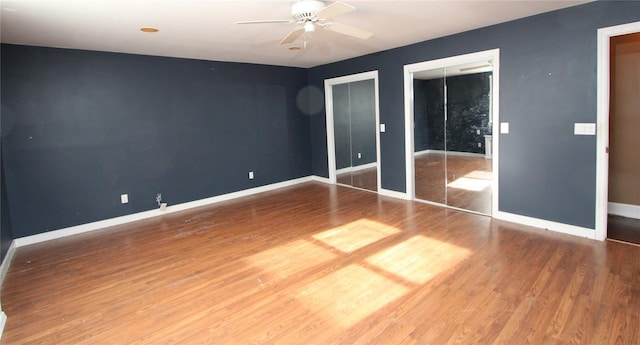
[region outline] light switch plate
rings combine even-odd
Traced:
[[[575,123],[574,126],[574,135],[596,135],[596,124],[594,123]]]
[[[508,134],[509,132],[509,123],[507,122],[504,122],[500,123],[500,133],[504,134]]]
[[[128,203],[128,194],[121,194],[121,203],[124,204]]]
[[[386,127],[385,124],[380,124],[380,132],[384,132],[386,131]]]

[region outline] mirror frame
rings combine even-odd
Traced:
[[[493,49],[484,51],[404,65],[405,131],[406,193],[410,200],[417,200],[415,194],[414,138],[414,105],[413,74],[420,71],[445,68],[447,67],[481,61],[491,61],[493,66],[492,111],[492,169],[493,177],[491,186],[492,190],[491,216],[498,214],[499,207],[499,144],[500,130],[499,94],[500,68],[499,61],[500,49]],[[437,203],[439,205],[456,209],[455,207]],[[463,210],[470,212],[477,213],[477,212],[469,210]]]
[[[378,70],[328,79],[324,80],[325,98],[326,126],[327,130],[327,148],[328,160],[329,182],[332,184],[337,184],[335,145],[333,106],[333,86],[348,83],[374,79],[375,124],[376,138],[377,188],[375,192],[379,192],[381,188],[380,159],[380,138],[379,93]]]

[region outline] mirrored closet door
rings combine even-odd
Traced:
[[[333,163],[330,168],[330,175],[334,175],[336,183],[377,192],[379,182],[378,169],[377,115],[376,81],[367,75],[360,76],[366,79],[358,80],[357,76],[350,82],[348,77],[335,80],[326,87],[328,100],[327,117],[331,116],[332,121],[328,121],[328,133],[331,132],[331,124],[333,135],[333,155],[329,155]],[[328,135],[329,140],[332,135]]]
[[[493,69],[491,61],[485,60],[413,72],[413,155],[415,198],[426,201],[484,214],[492,214],[492,133],[493,124],[492,103],[492,87]]]

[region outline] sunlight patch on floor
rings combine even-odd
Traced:
[[[438,274],[451,268],[471,254],[469,250],[444,242],[418,235],[387,249],[377,253],[366,259],[366,262],[379,268],[384,270],[389,273],[400,277],[408,281],[422,284],[427,282]]]
[[[361,219],[320,233],[313,236],[313,238],[344,252],[349,253],[385,238],[389,236],[400,232],[400,230],[390,226],[366,219]]]
[[[304,287],[296,296],[300,301],[313,310],[332,320],[342,327],[346,328],[350,327],[408,292],[408,288],[389,279],[371,270],[356,264],[352,264],[335,272],[318,279]]]
[[[489,181],[493,179],[493,176],[492,171],[482,170],[475,170],[471,172],[466,174],[465,177],[475,179],[489,180]]]
[[[449,187],[471,191],[475,191],[478,192],[483,190],[486,188],[490,187],[492,182],[491,179],[468,177],[466,176],[472,176],[477,172],[473,172],[468,174],[463,177],[461,177],[452,182],[447,184],[447,187]]]
[[[283,279],[308,268],[314,267],[337,257],[335,253],[309,241],[301,239],[263,251],[248,257],[246,260],[253,266],[261,269],[272,278]],[[266,283],[270,280],[267,279],[261,279]]]

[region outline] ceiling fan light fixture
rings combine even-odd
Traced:
[[[313,22],[312,22],[309,21],[304,24],[304,28],[305,32],[314,32],[315,30],[315,26]]]

